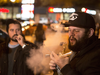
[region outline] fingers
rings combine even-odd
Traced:
[[[20,35],[18,35],[16,39],[19,41],[24,39],[23,38],[21,35]]]
[[[51,70],[52,68],[52,70],[56,69],[56,65],[54,61],[52,59],[49,64]]]
[[[51,55],[50,53],[50,58],[53,60],[60,58],[59,57],[56,53],[52,51]]]

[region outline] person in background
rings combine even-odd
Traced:
[[[76,13],[72,13],[69,19],[69,23],[68,21],[69,27],[69,44],[68,46],[71,51],[72,49],[72,55],[71,53],[70,57],[64,57],[60,56],[60,57],[54,52],[52,52],[50,56],[51,60],[49,64],[50,65],[50,69],[55,70],[56,68],[56,66],[58,66],[60,71],[62,74],[63,75],[100,75],[100,38],[99,40],[97,36],[95,36],[95,22],[92,16],[86,13],[82,12],[74,12]]]
[[[100,26],[99,23],[96,23],[96,30],[97,32],[96,34],[99,38],[99,30]]]
[[[36,36],[35,44],[38,46],[42,46],[44,41],[45,39],[46,41],[45,32],[43,28],[43,25],[39,23],[38,22],[37,28],[35,32],[35,38]]]
[[[6,30],[7,30],[9,36],[8,40],[1,44],[0,45],[1,46],[0,51],[2,51],[2,53],[0,53],[1,54],[0,57],[0,75],[34,75],[33,71],[31,71],[28,67],[26,63],[26,59],[28,58],[30,53],[29,53],[31,49],[35,48],[35,49],[39,48],[34,44],[30,43],[31,42],[26,41],[24,35],[22,34],[22,30],[21,30],[22,28],[20,22],[16,20],[11,19],[7,21],[7,26]],[[39,75],[41,74],[36,74]]]

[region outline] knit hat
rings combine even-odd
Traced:
[[[65,25],[78,27],[85,28],[93,28],[95,31],[95,23],[94,18],[90,15],[86,13],[82,12],[76,12],[72,13],[69,19],[69,22],[66,24],[63,25],[67,26]]]

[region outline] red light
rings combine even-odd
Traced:
[[[85,8],[85,14],[87,12],[87,8]]]
[[[49,7],[48,10],[49,13],[53,13],[53,9],[55,9],[53,7]]]
[[[9,10],[5,8],[1,8],[0,11],[1,12],[5,13],[9,13]]]

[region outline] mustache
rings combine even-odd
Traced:
[[[71,39],[75,40],[77,39],[73,37],[75,36],[71,36],[70,35],[69,40]]]
[[[14,34],[13,37],[16,36],[18,36],[18,34]]]

